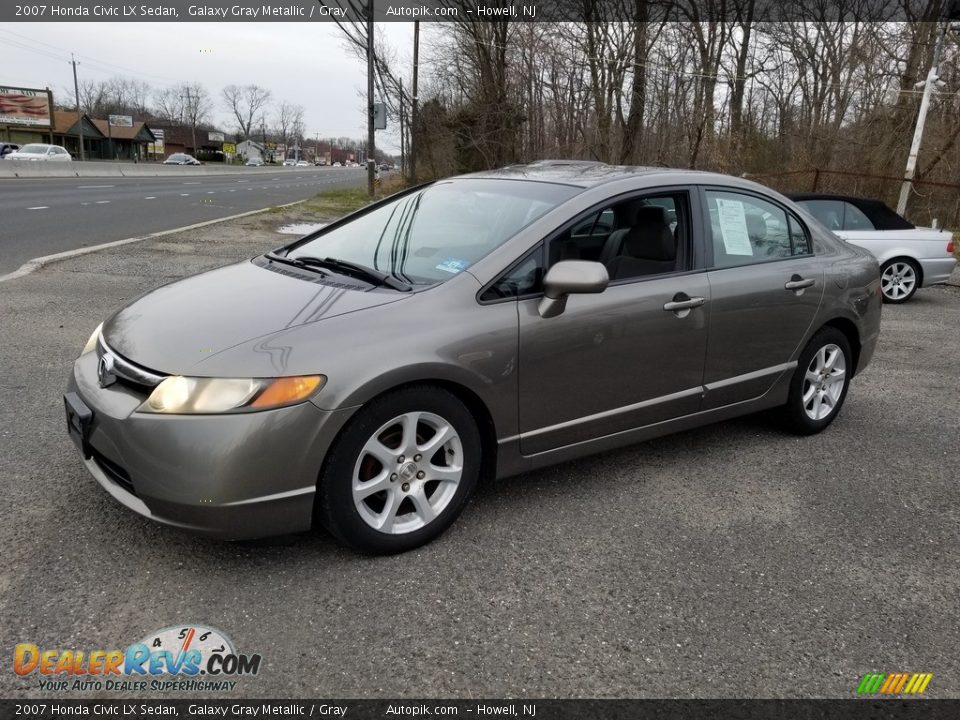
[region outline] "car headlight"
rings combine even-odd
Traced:
[[[95,349],[102,329],[103,323],[100,323],[89,337],[80,354],[81,356],[93,351]]]
[[[198,378],[179,376],[167,377],[156,387],[146,401],[138,408],[138,412],[166,414],[211,414],[238,411],[262,410],[295,404],[305,400],[324,385],[326,378],[322,375],[311,375],[269,379],[247,378]]]

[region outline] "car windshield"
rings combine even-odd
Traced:
[[[467,179],[439,182],[387,202],[347,223],[330,229],[290,250],[287,257],[295,258],[306,256],[341,259],[387,273],[413,285],[432,284],[446,280],[464,270],[514,235],[521,229],[578,192],[579,188],[547,183],[484,179]]]
[[[41,144],[27,144],[20,149],[19,152],[26,153],[46,153],[50,147],[49,145]]]
[[[186,159],[186,156],[181,154],[176,154],[169,156],[168,160],[177,160],[177,161]]]

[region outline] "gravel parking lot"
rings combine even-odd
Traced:
[[[885,306],[882,336],[874,362],[853,384],[841,417],[821,436],[801,439],[778,432],[763,415],[731,421],[484,486],[449,533],[430,546],[398,557],[368,558],[345,551],[320,532],[262,543],[222,544],[158,527],[119,506],[88,477],[65,432],[61,395],[71,364],[93,327],[114,309],[158,284],[283,243],[272,227],[296,213],[252,217],[59,262],[0,286],[0,490],[0,569],[2,640],[8,663],[0,674],[0,697],[53,697],[13,673],[9,661],[15,643],[32,642],[43,648],[110,649],[124,647],[156,629],[188,622],[208,624],[229,634],[242,652],[263,654],[261,674],[242,681],[228,697],[851,697],[864,672],[933,672],[927,697],[960,696],[960,496],[957,491],[960,393],[960,288],[923,290],[905,306]]]

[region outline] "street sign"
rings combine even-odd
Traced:
[[[386,106],[382,103],[376,103],[373,105],[374,115],[374,129],[386,129],[387,126],[386,121]]]
[[[108,116],[108,125],[114,127],[133,127],[133,117],[128,115],[111,115]]]
[[[236,145],[233,143],[223,143],[222,150],[225,154],[236,154]]]

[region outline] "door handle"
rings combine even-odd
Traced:
[[[676,313],[677,317],[682,318],[686,317],[689,313],[691,309],[704,305],[705,301],[705,297],[688,297],[684,292],[680,292],[674,295],[673,300],[668,302],[663,305],[663,310]]]
[[[694,297],[684,300],[676,300],[665,303],[663,307],[664,311],[676,311],[695,308],[703,305],[706,300],[702,297]]]
[[[798,275],[793,275],[789,281],[785,283],[784,288],[793,291],[801,291],[814,285],[816,280],[812,278],[804,279]]]

